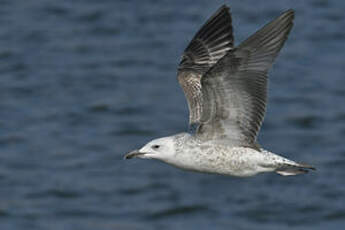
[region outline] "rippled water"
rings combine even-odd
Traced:
[[[118,229],[123,230],[146,229],[329,229],[342,229],[345,224],[345,149],[345,65],[345,26],[345,1],[312,0],[308,1],[262,1],[254,3],[248,0],[226,2],[232,7],[236,42],[243,40],[261,26],[288,8],[296,9],[295,26],[270,75],[270,95],[267,116],[259,138],[263,146],[270,150],[300,161],[314,164],[319,171],[298,177],[282,177],[271,173],[245,179],[199,174],[181,171],[159,162],[139,160],[122,161],[123,153],[140,146],[153,138],[185,131],[187,127],[188,112],[185,100],[176,80],[176,68],[182,51],[200,26],[224,1],[109,1],[43,1],[20,1],[0,0],[0,6],[0,186],[0,229]]]

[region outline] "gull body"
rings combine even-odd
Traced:
[[[182,133],[153,140],[138,150],[133,151],[125,155],[125,159],[130,159],[135,157],[147,159],[156,159],[185,170],[200,172],[242,177],[253,176],[259,173],[268,172],[275,172],[283,176],[303,174],[314,167],[296,162],[261,148],[256,139],[264,117],[266,107],[268,72],[285,41],[292,27],[294,14],[292,10],[287,11],[251,36],[237,47],[233,46],[234,41],[232,33],[231,16],[228,7],[222,6],[202,27],[194,37],[184,52],[178,71],[178,79],[187,99],[190,113],[190,125],[198,125],[194,133]]]
[[[225,145],[212,141],[203,141],[188,133],[182,133],[171,136],[154,139],[139,150],[135,150],[124,156],[128,159],[135,157],[146,159],[156,159],[164,162],[181,169],[203,173],[209,173],[240,177],[246,177],[253,176],[259,173],[275,171],[282,176],[295,175],[307,172],[307,169],[315,169],[309,165],[297,163],[288,159],[263,149],[254,149],[250,147],[242,147]]]

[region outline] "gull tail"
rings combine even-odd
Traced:
[[[299,163],[295,163],[297,164],[285,164],[275,170],[275,172],[283,176],[291,176],[295,175],[304,174],[309,172],[309,170],[316,170],[316,168],[307,164]]]

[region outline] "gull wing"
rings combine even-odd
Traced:
[[[200,80],[203,74],[204,74],[233,47],[233,41],[231,17],[228,7],[224,5],[218,9],[216,13],[212,16],[208,20],[196,34],[184,52],[178,69],[178,80],[183,90],[187,100],[189,108],[190,116],[189,122],[192,124],[199,121],[201,114],[201,85]]]
[[[293,10],[289,10],[262,28],[234,49],[230,51],[201,78],[202,110],[201,116],[199,121],[200,125],[196,134],[199,138],[223,140],[227,143],[233,145],[256,147],[256,138],[264,118],[266,108],[267,86],[267,74],[275,59],[287,38],[290,31],[293,25],[294,14]]]

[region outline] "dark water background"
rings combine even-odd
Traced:
[[[293,159],[312,164],[318,168],[318,172],[296,177],[286,177],[270,174],[244,179],[184,172],[159,162],[139,160],[122,161],[123,153],[142,145],[151,139],[184,131],[187,127],[188,112],[185,100],[176,80],[176,68],[183,50],[196,31],[224,1],[174,1],[170,0],[130,1],[123,0],[75,1],[22,1],[0,0],[0,229],[38,229],[102,230],[181,229],[215,230],[232,229],[344,229],[345,223],[345,33],[345,1],[329,1],[323,0],[295,1],[226,1],[232,8],[236,44],[288,8],[296,9],[295,26],[270,75],[270,94],[268,111],[260,136],[261,143],[265,148]]]

